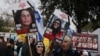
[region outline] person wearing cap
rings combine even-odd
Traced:
[[[54,56],[80,56],[78,52],[77,51],[72,49],[71,44],[71,40],[69,36],[65,35],[64,39],[62,40],[61,49],[59,52],[60,53],[58,53]]]
[[[45,54],[45,47],[43,42],[41,41],[39,41],[35,43],[35,45],[34,56],[44,56]]]

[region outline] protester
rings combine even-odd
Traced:
[[[8,38],[7,39],[6,45],[8,54],[6,55],[10,56],[14,56],[14,41],[12,39]]]
[[[26,36],[26,42],[23,46],[22,48],[22,52],[21,55],[24,56],[35,56],[33,55],[34,51],[34,44],[33,37],[29,36]]]
[[[57,55],[57,52],[58,54],[61,48],[60,47],[61,43],[62,44],[60,39],[58,42],[58,40],[53,42],[52,43],[50,46],[50,50],[47,54],[47,56],[53,56]]]
[[[17,43],[15,45],[15,49],[17,53],[17,56],[22,56],[21,52],[22,54],[22,49],[24,43],[25,43],[22,39],[18,39],[14,42]],[[16,48],[17,45],[17,50]]]
[[[80,56],[78,52],[77,51],[72,49],[71,45],[71,41],[70,37],[66,35],[63,40],[61,46],[61,50],[56,54],[53,56]]]
[[[23,45],[23,41],[20,39],[18,39],[16,43],[17,47],[17,53],[19,56],[20,49],[21,49]]]
[[[35,50],[34,55],[35,56],[44,56],[45,54],[45,47],[42,41],[38,41],[38,43],[37,41],[34,48],[35,48],[34,52]]]
[[[7,56],[8,52],[7,54],[7,49],[6,45],[3,40],[3,37],[0,36],[0,56]]]

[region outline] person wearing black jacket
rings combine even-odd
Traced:
[[[14,56],[14,41],[12,39],[8,38],[7,39],[6,45],[7,49],[7,54],[8,52],[7,56]]]
[[[77,51],[72,49],[71,44],[71,40],[69,36],[65,36],[63,40],[62,39],[61,49],[59,52],[55,52],[57,53],[53,56],[80,56],[78,52]]]
[[[6,45],[3,41],[3,37],[0,36],[0,56],[7,56],[7,49]]]
[[[29,37],[29,38],[28,40],[28,36],[26,36],[26,42],[22,47],[22,51],[21,55],[24,56],[35,56],[33,55],[34,51],[34,42],[33,37]]]

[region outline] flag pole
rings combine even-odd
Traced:
[[[34,8],[28,0],[27,2],[30,6],[30,8],[31,6],[33,11],[34,9]]]
[[[28,40],[29,51],[31,56],[33,56],[32,53],[32,51],[29,40],[29,36],[27,36]]]

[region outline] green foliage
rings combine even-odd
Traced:
[[[9,20],[10,18],[9,19],[5,19],[5,21],[1,16],[0,19],[0,32],[9,32],[11,29],[11,27],[16,27],[14,25],[14,22],[12,22]],[[14,31],[15,33],[15,30]],[[13,25],[13,26],[12,26],[12,25]]]
[[[42,11],[46,13],[44,13],[47,17],[48,19],[54,10],[56,8],[60,9],[64,12],[70,16],[73,16],[73,14],[75,18],[78,24],[79,25],[74,24],[77,26],[78,32],[85,31],[89,30],[87,31],[93,31],[98,28],[100,27],[100,18],[99,20],[100,16],[100,4],[98,0],[73,0],[75,1],[71,0],[41,0],[41,1],[43,4],[44,8],[42,8],[46,10]],[[49,4],[47,7],[46,4],[49,3]],[[74,10],[74,14],[73,12]]]
[[[4,19],[3,21],[2,17],[0,17],[0,30],[1,32],[3,25],[4,27]]]

